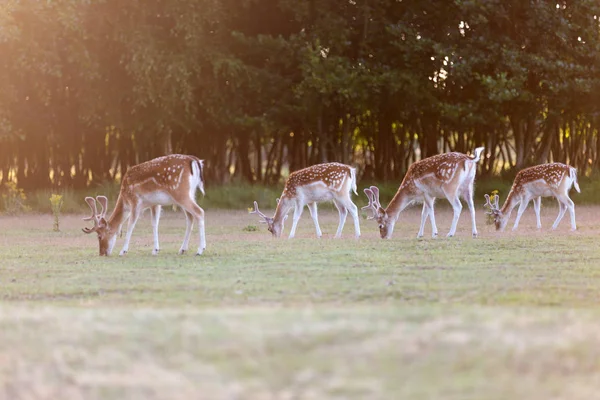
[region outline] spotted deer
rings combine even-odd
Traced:
[[[512,231],[516,230],[521,217],[532,199],[536,216],[537,229],[541,229],[541,220],[540,216],[541,198],[553,196],[559,201],[559,213],[551,229],[556,229],[568,209],[570,214],[571,224],[571,230],[576,230],[574,203],[569,196],[569,192],[572,186],[580,194],[580,189],[577,179],[577,170],[573,167],[560,163],[548,163],[527,168],[520,171],[516,176],[510,191],[502,207],[499,207],[499,195],[495,195],[492,202],[489,195],[485,194],[486,202],[485,206],[489,208],[488,214],[493,216],[496,229],[501,231],[505,229],[513,209],[519,205],[516,219]]]
[[[194,221],[198,223],[200,239],[197,255],[201,255],[206,246],[204,220],[204,210],[195,202],[195,193],[198,188],[204,195],[203,161],[194,156],[174,154],[161,157],[139,164],[128,169],[122,180],[120,191],[114,210],[107,220],[106,215],[108,208],[108,200],[106,196],[89,197],[85,198],[93,214],[83,220],[94,222],[94,228],[84,228],[83,232],[87,234],[94,232],[98,235],[100,256],[109,256],[112,252],[123,223],[128,215],[129,219],[124,245],[119,255],[123,255],[128,252],[130,240],[137,221],[143,210],[150,208],[154,240],[153,256],[159,253],[158,227],[161,211],[161,206],[175,204],[183,209],[186,219],[186,232],[179,253],[183,255],[187,250]],[[97,202],[101,207],[101,212],[97,211]]]
[[[379,199],[379,189],[375,186],[363,189],[369,200],[369,204],[361,209],[371,209],[374,215],[368,219],[374,219],[378,222],[381,238],[386,239],[391,238],[395,224],[403,210],[412,203],[423,202],[420,228],[417,237],[422,237],[424,233],[424,227],[428,216],[432,226],[432,237],[436,237],[438,233],[434,212],[434,202],[437,197],[446,198],[450,203],[454,212],[451,228],[447,236],[451,237],[455,235],[458,221],[462,210],[461,197],[466,201],[470,211],[472,223],[472,236],[476,237],[477,233],[473,195],[476,168],[484,148],[480,147],[475,149],[475,156],[470,156],[457,152],[452,152],[429,157],[414,163],[410,166],[396,194],[385,209],[381,205]]]
[[[269,218],[259,210],[258,203],[254,201],[254,210],[249,213],[257,214],[267,223],[268,229],[274,237],[281,237],[285,221],[290,210],[294,207],[293,221],[289,237],[294,238],[298,222],[306,204],[315,225],[317,238],[323,235],[318,222],[317,203],[332,200],[339,213],[339,223],[335,238],[341,237],[342,232],[348,212],[350,213],[354,221],[355,235],[357,239],[360,235],[360,230],[357,206],[351,200],[351,189],[357,195],[356,178],[356,172],[355,168],[339,163],[332,162],[314,165],[291,173],[286,181],[282,195],[278,201],[274,216]]]

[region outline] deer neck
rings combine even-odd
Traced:
[[[519,199],[519,197],[514,189],[511,189],[501,209],[500,210],[502,216],[509,216],[514,208],[518,203]]]
[[[110,228],[111,232],[117,233],[118,229],[123,223],[125,219],[125,207],[123,197],[119,195],[117,202],[113,211],[107,221],[108,225]]]
[[[294,205],[294,204],[293,200],[283,195],[277,205],[273,219],[276,222],[284,221],[283,220],[290,210]]]
[[[397,218],[401,211],[402,211],[411,203],[412,199],[410,192],[406,187],[402,185],[398,190],[390,202],[385,210],[388,216],[393,216]]]

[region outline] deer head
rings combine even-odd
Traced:
[[[116,240],[116,231],[112,232],[106,218],[108,199],[104,196],[97,196],[95,200],[93,197],[86,197],[85,200],[89,206],[92,213],[90,217],[83,218],[84,221],[94,221],[94,228],[83,228],[82,231],[87,234],[94,232],[97,232],[99,243],[99,252],[100,256],[106,256],[110,255],[115,244]],[[101,207],[101,212],[97,211],[97,201]]]
[[[496,230],[503,230],[507,223],[507,218],[505,218],[499,206],[499,195],[495,194],[492,200],[488,194],[485,194],[486,204],[485,202],[484,207],[490,208],[488,209],[490,210],[485,213],[493,217]]]
[[[261,223],[266,223],[268,228],[269,232],[271,232],[274,237],[280,237],[282,233],[284,225],[284,221],[287,219],[287,215],[283,218],[279,220],[275,220],[274,218],[268,217],[263,213],[259,210],[258,205],[256,201],[254,201],[254,210],[249,212],[251,214],[257,214],[262,218]],[[279,199],[277,199],[277,203],[279,206]]]
[[[390,217],[380,204],[379,195],[379,188],[372,186],[369,188],[365,188],[364,191],[369,200],[369,204],[360,209],[370,209],[374,214],[370,217],[366,217],[369,219],[375,219],[378,224],[381,238],[385,239],[390,238],[393,231],[396,220],[396,217]]]

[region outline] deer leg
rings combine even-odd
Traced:
[[[536,223],[537,229],[541,229],[541,218],[540,214],[541,204],[541,195],[533,200],[534,209],[536,216]]]
[[[430,214],[430,209],[427,203],[428,202],[424,202],[423,205],[421,217],[421,222],[419,231],[417,236],[418,238],[422,238],[424,234],[424,227],[427,219]]]
[[[571,223],[571,229],[572,231],[576,230],[575,214],[574,205],[573,201],[569,197],[565,195],[560,195],[562,196],[557,197],[560,207],[559,214],[551,229],[556,229],[559,223],[562,219],[567,210],[569,210]]]
[[[570,214],[571,230],[571,231],[575,231],[577,229],[576,224],[575,215],[574,202],[567,196],[569,195],[565,195],[568,209]]]
[[[313,202],[308,204],[308,209],[315,226],[317,238],[321,238],[322,236],[322,232],[319,225],[318,219],[317,202]]]
[[[434,208],[435,198],[425,197],[425,201],[429,202],[428,203],[429,211],[429,216],[432,227],[432,238],[434,238],[438,236],[438,231],[435,219],[434,210]]]
[[[190,237],[191,237],[191,233],[193,226],[194,217],[191,213],[184,209],[183,208],[183,212],[185,216],[186,220],[186,229],[183,242],[180,248],[179,253],[181,255],[185,253],[188,250]]]
[[[463,198],[466,202],[470,212],[472,227],[472,237],[477,237],[478,235],[476,224],[476,215],[474,203],[473,198],[473,186],[474,185],[470,184],[463,194]]]
[[[345,207],[352,217],[354,222],[355,236],[355,238],[359,238],[361,234],[360,229],[360,224],[359,220],[358,209],[356,205],[349,199],[344,201],[345,205]]]
[[[161,213],[161,209],[162,209],[160,205],[156,205],[151,208],[151,219],[153,231],[154,244],[154,248],[152,252],[153,255],[158,255],[159,251],[158,226]]]
[[[455,235],[456,230],[458,221],[462,210],[462,205],[458,196],[454,195],[455,196],[447,196],[448,200],[452,206],[453,208],[454,213],[452,222],[450,230],[448,234],[447,233],[447,237],[451,237]]]
[[[512,229],[514,232],[518,227],[518,226],[520,219],[522,215],[526,209],[531,199],[527,197],[522,199],[519,205],[519,210],[518,208],[517,214],[514,225]]]
[[[334,238],[339,238],[341,237],[346,218],[347,218],[348,211],[344,204],[334,199],[334,204],[336,207],[338,211],[339,215],[339,222],[337,230],[335,235]]]
[[[199,236],[199,246],[196,255],[201,255],[206,248],[205,227],[205,214],[203,209],[194,202],[190,201],[191,202],[190,207],[188,210],[193,217],[196,221],[198,226]]]
[[[293,222],[290,233],[288,238],[290,239],[294,238],[298,222],[302,214],[304,208],[304,204],[296,203],[294,211],[293,220]]]
[[[205,214],[203,209],[197,204],[193,198],[186,195],[187,196],[179,196],[178,198],[174,199],[177,205],[181,207],[186,213],[186,231],[180,252],[178,253],[183,254],[187,249],[193,224],[193,221],[197,222],[199,234],[199,246],[196,255],[201,255],[206,248],[205,227]]]
[[[559,213],[555,221],[552,226],[552,228],[553,230],[557,228],[564,215],[566,212],[567,208],[560,198],[557,197],[558,202],[559,206]]]
[[[198,228],[200,237],[199,240],[199,247],[198,251],[196,255],[201,255],[202,253],[206,248],[205,222],[205,215],[204,211],[201,207],[197,206],[198,208],[199,213],[198,220]]]
[[[130,240],[134,229],[142,210],[140,206],[136,204],[136,205],[132,207],[129,218],[126,235],[122,250],[119,254],[124,256],[128,252]]]
[[[122,237],[122,230],[124,222],[118,226],[117,233],[118,237]],[[130,211],[125,211],[124,214],[123,221],[131,215]]]

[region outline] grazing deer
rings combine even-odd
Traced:
[[[542,197],[554,196],[559,202],[559,213],[551,229],[556,229],[568,208],[571,221],[571,230],[576,230],[574,203],[569,196],[569,190],[574,186],[575,190],[580,193],[580,189],[577,179],[577,169],[561,163],[548,163],[527,168],[520,171],[516,176],[510,191],[502,207],[499,207],[499,196],[495,195],[492,202],[488,194],[485,194],[486,202],[485,206],[490,208],[488,214],[493,216],[495,224],[497,230],[504,230],[507,224],[513,209],[519,204],[517,216],[512,230],[516,230],[523,213],[532,199],[536,216],[537,228],[541,229],[540,209]]]
[[[174,204],[182,208],[186,217],[186,230],[183,242],[178,254],[182,254],[187,251],[194,219],[199,224],[200,241],[197,256],[202,253],[206,246],[204,220],[204,210],[195,202],[195,193],[198,188],[204,195],[203,161],[194,156],[174,154],[161,157],[139,164],[128,169],[122,180],[120,192],[114,209],[110,217],[106,219],[108,201],[105,196],[91,197],[84,198],[92,210],[92,216],[83,219],[94,221],[94,228],[84,228],[83,232],[87,234],[94,232],[98,234],[100,256],[109,256],[112,252],[118,235],[125,220],[129,214],[129,220],[124,245],[119,255],[127,254],[131,237],[136,223],[143,210],[150,207],[154,240],[154,248],[151,254],[155,255],[159,253],[158,230],[158,224],[161,212],[161,206]],[[101,212],[97,211],[96,201],[101,204]]]
[[[477,236],[477,232],[473,199],[474,180],[476,172],[476,165],[479,161],[484,148],[480,147],[475,150],[475,156],[469,156],[462,153],[454,152],[436,155],[413,163],[409,168],[398,190],[386,209],[382,208],[379,199],[379,189],[374,186],[363,190],[369,199],[369,204],[361,209],[371,209],[374,215],[368,219],[374,219],[378,222],[381,238],[386,239],[390,238],[399,215],[406,207],[415,202],[423,202],[420,230],[417,237],[423,237],[426,220],[429,216],[432,227],[432,237],[436,237],[438,233],[434,213],[434,202],[437,197],[446,198],[453,207],[454,215],[448,237],[454,236],[459,218],[462,210],[461,197],[467,202],[471,214],[473,238]]]
[[[315,225],[317,237],[321,238],[322,234],[318,221],[317,208],[317,202],[332,200],[339,212],[339,223],[335,238],[341,237],[342,232],[348,212],[352,215],[354,221],[355,235],[357,239],[360,235],[360,230],[357,206],[352,201],[350,195],[352,189],[356,194],[356,172],[355,168],[342,164],[333,162],[315,165],[291,173],[286,181],[285,186],[273,217],[268,217],[259,210],[258,203],[254,201],[254,210],[249,213],[258,214],[267,223],[269,231],[276,237],[281,237],[285,220],[290,210],[294,207],[293,222],[289,237],[294,238],[297,225],[303,211],[304,206],[308,205],[309,211]]]

